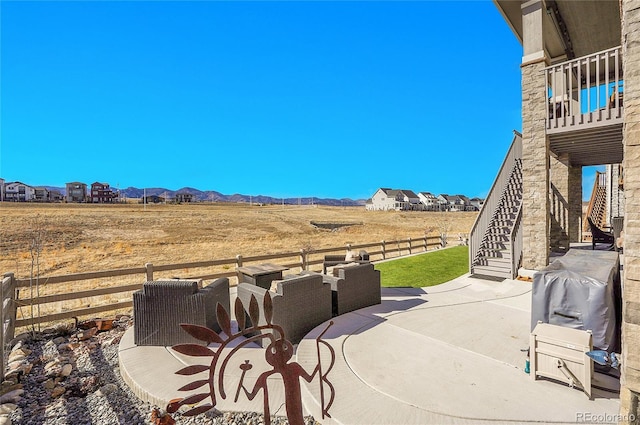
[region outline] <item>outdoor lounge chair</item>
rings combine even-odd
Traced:
[[[230,309],[229,278],[218,278],[203,288],[199,288],[199,282],[195,280],[172,280],[145,282],[142,289],[133,293],[134,313],[134,341],[135,345],[170,346],[183,343],[195,343],[202,344],[202,342],[192,337],[180,327],[181,323],[197,324],[218,331],[220,330],[216,316],[217,304],[221,304],[229,313]]]
[[[324,284],[321,276],[300,275],[285,276],[284,280],[276,282],[277,287],[275,292],[247,283],[239,283],[237,291],[237,296],[242,302],[246,311],[248,311],[252,294],[256,297],[260,311],[259,325],[266,324],[264,312],[263,300],[266,293],[271,296],[273,307],[272,323],[279,325],[283,328],[287,340],[294,344],[299,343],[304,336],[319,324],[331,319],[331,290],[330,285]],[[269,344],[266,340],[259,340],[260,345]],[[251,323],[248,316],[247,323]],[[280,336],[276,334],[276,338]]]
[[[353,262],[362,264],[366,264],[370,262],[370,258],[367,251],[361,250],[357,256],[353,259],[349,259],[344,255],[325,255],[323,263],[323,273],[326,274],[328,267],[333,267],[337,265],[344,264],[352,263]]]
[[[336,266],[333,271],[334,275],[321,275],[324,282],[331,284],[332,296],[332,311],[334,316],[340,315],[345,313],[373,305],[381,303],[381,291],[380,274],[379,270],[375,270],[373,264],[348,264]],[[314,272],[305,272],[309,274],[318,274]]]
[[[613,234],[604,231],[597,227],[593,222],[590,217],[587,217],[588,223],[590,227],[592,235],[592,250],[595,250],[596,243],[603,243],[610,244],[613,248],[615,241]]]

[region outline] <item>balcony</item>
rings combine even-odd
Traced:
[[[566,153],[570,155],[572,163],[582,166],[622,162],[623,151],[622,146],[622,132],[624,101],[624,91],[621,47],[614,48],[545,68],[546,92],[549,100],[546,124],[546,132],[549,138],[551,151],[558,155]]]

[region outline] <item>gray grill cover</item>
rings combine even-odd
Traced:
[[[575,329],[592,331],[594,347],[610,351],[617,347],[617,314],[618,303],[616,299],[619,295],[619,260],[617,252],[572,249],[564,256],[557,259],[544,269],[534,274],[532,300],[531,330],[533,330],[538,321]]]

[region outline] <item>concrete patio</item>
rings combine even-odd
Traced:
[[[383,300],[381,304],[336,317],[323,339],[333,347],[336,355],[335,363],[327,378],[335,388],[335,399],[327,417],[323,418],[320,406],[320,386],[317,378],[310,383],[301,380],[304,412],[324,424],[371,424],[484,423],[491,422],[514,423],[536,422],[543,423],[614,423],[618,422],[619,398],[618,393],[594,389],[592,401],[581,391],[556,382],[542,380],[534,381],[524,371],[525,355],[521,350],[529,346],[531,283],[513,280],[498,282],[475,279],[466,275],[441,285],[427,288],[383,288]],[[210,357],[190,357],[179,354],[167,347],[138,347],[133,344],[133,329],[129,329],[121,341],[119,354],[121,375],[141,399],[164,407],[170,399],[187,396],[176,389],[190,382],[207,377],[206,372],[193,376],[178,376],[174,372],[190,364],[208,364]],[[250,389],[259,374],[268,369],[263,350],[255,346],[246,346],[233,356],[224,373],[226,399],[217,398],[216,409],[223,411],[263,411],[262,392],[251,402],[243,394],[234,402],[241,373],[240,365],[247,359],[255,366],[244,376],[244,385]],[[318,349],[315,338],[328,326],[324,324],[311,331],[298,346],[294,359],[308,372],[312,372],[318,361]],[[269,378],[269,402],[271,414],[284,415],[284,390],[280,378]],[[619,384],[615,379],[596,373],[593,386],[617,389]],[[329,351],[323,346],[320,351],[324,370],[330,365]],[[327,401],[329,388],[325,385],[324,390]]]

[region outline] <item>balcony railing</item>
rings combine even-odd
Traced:
[[[547,133],[551,133],[577,129],[618,123],[622,121],[623,111],[623,96],[624,92],[621,47],[616,47],[611,49],[558,64],[545,68],[546,90],[549,101],[547,124]]]

